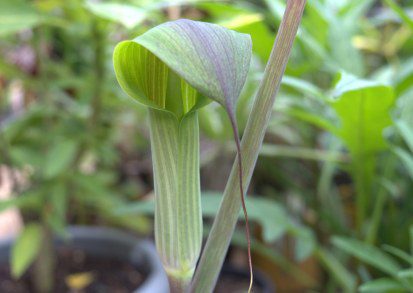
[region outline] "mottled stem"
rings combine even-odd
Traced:
[[[272,111],[274,102],[284,73],[306,2],[305,0],[289,0],[287,5],[283,19],[268,63],[265,70],[263,79],[260,85],[243,137],[241,145],[243,172],[243,186],[246,191],[249,184]],[[226,187],[221,205],[215,219],[191,286],[191,292],[212,292],[217,280],[237,222],[241,204],[241,200],[239,193],[238,163],[236,160],[232,168],[231,174]]]

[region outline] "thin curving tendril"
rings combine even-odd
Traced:
[[[253,283],[253,271],[251,251],[251,241],[248,214],[245,202],[244,195],[245,195],[243,185],[243,169],[242,165],[241,146],[239,135],[238,128],[234,115],[229,115],[232,127],[237,150],[238,165],[239,173],[238,171],[239,179],[239,184],[240,192],[242,207],[246,224],[245,232],[247,241],[248,258],[250,277],[250,282],[248,292],[249,293],[251,292]]]

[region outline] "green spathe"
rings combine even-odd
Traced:
[[[117,45],[114,52],[114,67],[118,81],[124,91],[135,100],[149,107],[152,152],[154,173],[155,201],[155,236],[157,248],[170,281],[171,291],[175,292],[182,291],[189,286],[202,247],[202,217],[200,201],[199,162],[199,143],[197,109],[207,104],[209,98],[221,104],[226,110],[231,120],[239,151],[239,141],[234,113],[235,106],[246,79],[251,57],[251,38],[247,35],[238,33],[216,25],[182,19],[157,26],[131,41],[124,41]]]
[[[195,100],[191,109],[196,109],[206,104],[205,96],[224,106],[227,111],[232,116],[233,110],[246,79],[250,63],[252,43],[249,35],[239,33],[217,25],[201,22],[182,19],[159,25],[131,41],[126,41],[117,45],[114,54],[114,65],[117,77],[121,86],[126,93],[138,101],[150,107],[174,112],[176,116],[180,117],[182,113],[176,112],[175,108],[180,108],[187,101],[171,100],[168,94],[168,75],[175,74],[200,93]],[[137,73],[142,71],[148,72],[146,76],[141,76]],[[152,87],[143,87],[144,82]],[[154,100],[153,95],[158,96],[159,100]]]

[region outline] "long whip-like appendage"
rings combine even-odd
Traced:
[[[243,168],[242,164],[241,145],[239,136],[238,127],[234,115],[229,115],[232,127],[237,150],[238,165],[239,173],[238,171],[239,179],[239,184],[240,192],[242,207],[246,224],[245,232],[247,241],[248,259],[250,275],[250,282],[248,292],[249,293],[251,292],[253,283],[253,271],[251,251],[251,241],[248,214],[246,206],[244,197],[245,195],[243,185]]]

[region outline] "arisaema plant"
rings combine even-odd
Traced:
[[[250,63],[252,43],[249,36],[212,24],[182,19],[165,23],[150,30],[133,40],[121,42],[114,50],[114,66],[117,78],[123,90],[131,97],[148,108],[153,162],[155,197],[155,237],[157,249],[167,273],[172,292],[212,292],[241,206],[243,204],[245,216],[244,193],[256,161],[274,101],[291,49],[306,0],[294,0],[288,2],[284,19],[282,24],[248,123],[242,146],[239,139],[235,113],[236,103],[246,79]],[[231,122],[238,151],[237,160],[230,176],[223,200],[198,267],[196,265],[200,256],[202,241],[202,218],[200,200],[199,165],[199,134],[197,110],[211,100],[217,102],[224,107]],[[246,158],[241,157],[241,148],[246,150]],[[252,265],[250,260],[251,278],[252,284]]]
[[[202,241],[202,216],[200,200],[199,159],[199,133],[197,109],[207,104],[209,99],[219,102],[227,111],[234,127],[234,133],[239,146],[238,132],[234,115],[234,108],[246,79],[250,62],[252,44],[249,36],[212,24],[187,20],[178,20],[160,25],[133,40],[120,43],[116,48],[114,54],[114,66],[120,85],[129,96],[148,107],[149,115],[154,174],[155,196],[155,234],[157,248],[173,288],[177,291],[183,291],[188,285],[193,275],[200,252]]]

